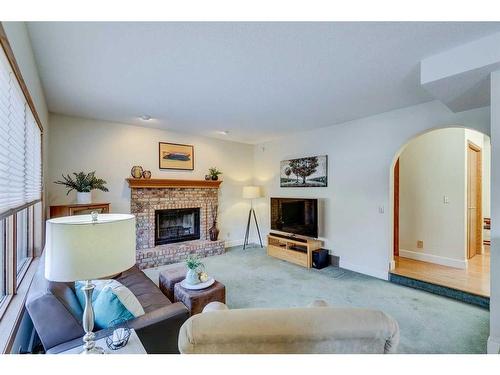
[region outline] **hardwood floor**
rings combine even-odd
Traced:
[[[484,254],[475,256],[469,259],[467,269],[459,269],[401,257],[395,257],[395,267],[391,273],[427,282],[452,288],[482,296],[486,297],[490,297],[490,255],[488,249]]]

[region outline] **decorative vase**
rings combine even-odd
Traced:
[[[211,179],[214,181],[217,181],[218,179],[218,175],[214,175],[212,177],[211,175]]]
[[[209,175],[205,175],[205,180],[208,180],[206,181],[211,180],[211,176]]]
[[[142,173],[143,178],[146,179],[151,179],[151,171],[147,170],[144,170]]]
[[[90,204],[91,202],[91,192],[77,192],[77,203],[80,204]]]
[[[188,284],[195,285],[199,283],[200,283],[197,270],[189,269],[188,270],[186,274],[186,281]]]
[[[217,229],[217,224],[218,223],[214,222],[212,227],[209,230],[209,234],[211,242],[212,241],[217,241],[218,239],[219,232],[220,232],[218,228]]]
[[[140,179],[142,177],[143,173],[143,168],[140,166],[133,166],[131,170],[131,176],[136,179]]]

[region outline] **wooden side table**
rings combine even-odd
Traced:
[[[189,310],[191,316],[202,312],[203,308],[209,303],[214,301],[225,303],[225,285],[217,281],[216,280],[213,285],[205,289],[199,290],[189,290],[182,287],[180,283],[175,284],[174,289],[174,302],[182,302]]]
[[[54,218],[58,217],[78,215],[89,214],[93,211],[96,211],[101,214],[105,213],[109,213],[110,209],[110,203],[93,203],[89,204],[74,204],[58,205],[50,206],[50,218]]]

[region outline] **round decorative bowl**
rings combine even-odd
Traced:
[[[180,284],[183,288],[190,290],[198,290],[205,289],[209,287],[215,283],[215,279],[212,277],[211,277],[205,282],[192,285],[194,284],[191,284],[187,283],[186,279],[182,280]]]
[[[151,179],[152,173],[151,175],[151,171],[147,170],[144,170],[142,173],[143,178],[146,179]]]
[[[131,176],[136,179],[140,179],[142,177],[143,173],[143,168],[140,166],[133,166],[131,170]]]

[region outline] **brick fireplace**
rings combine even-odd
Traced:
[[[131,213],[136,215],[136,235],[137,262],[140,268],[148,268],[181,261],[191,254],[196,254],[202,257],[224,253],[224,241],[210,241],[208,231],[211,225],[211,205],[218,205],[218,189],[221,181],[178,180],[156,179],[128,179],[131,190]]]

